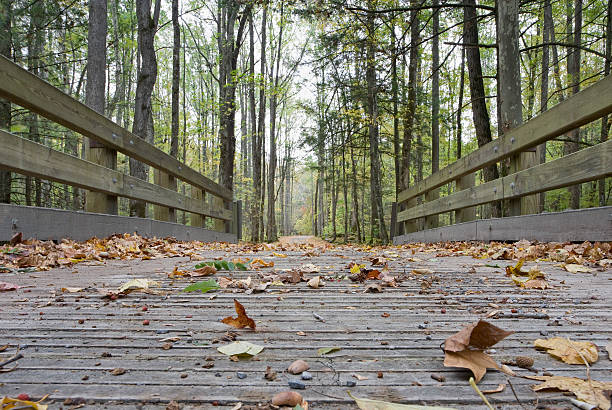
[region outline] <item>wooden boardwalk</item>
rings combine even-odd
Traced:
[[[534,339],[555,336],[595,342],[601,358],[590,369],[593,380],[612,381],[612,362],[604,348],[612,338],[612,269],[597,267],[590,273],[569,274],[554,262],[537,262],[552,288],[545,290],[524,290],[514,285],[504,272],[504,267],[517,261],[480,259],[427,248],[394,247],[373,249],[350,247],[311,247],[288,244],[286,250],[261,246],[259,251],[239,245],[211,246],[199,252],[205,259],[260,258],[274,261],[274,268],[232,273],[232,279],[260,279],[258,274],[313,265],[322,271],[304,275],[308,278],[319,275],[328,277],[323,288],[311,289],[305,281],[297,284],[272,284],[263,292],[250,292],[229,288],[205,294],[180,292],[191,280],[168,278],[175,267],[192,269],[196,262],[183,258],[82,263],[69,268],[29,273],[0,273],[0,281],[12,282],[25,288],[0,294],[0,345],[10,345],[0,356],[6,360],[19,344],[23,357],[14,371],[0,374],[0,397],[26,393],[36,399],[49,393],[50,408],[121,408],[163,409],[173,399],[184,408],[232,408],[242,402],[244,408],[269,401],[275,393],[288,389],[288,380],[300,378],[283,372],[295,358],[309,362],[313,377],[300,392],[313,409],[356,409],[346,390],[358,397],[402,403],[437,405],[469,409],[487,408],[468,383],[469,371],[443,367],[442,341],[468,324],[499,310],[489,321],[515,333],[493,347],[492,356],[499,362],[521,355],[534,357],[537,372],[585,378],[585,366],[565,364],[533,348]],[[504,374],[490,369],[478,386],[484,390],[506,384],[505,391],[487,396],[496,408],[510,409],[527,408],[557,405],[572,407],[562,392],[535,393],[529,388],[536,382],[518,377],[510,378],[516,398]],[[348,262],[369,263],[369,257],[386,256],[391,274],[404,280],[396,287],[385,287],[381,293],[363,293],[366,285],[339,278],[349,274]],[[102,299],[94,288],[116,287],[136,277],[158,280],[165,295],[133,293],[116,300]],[[216,350],[229,331],[237,334],[237,340],[254,342],[265,349],[253,359],[235,362]],[[233,298],[239,299],[258,326],[256,331],[230,328],[219,320],[234,314]],[[320,357],[316,350],[323,347],[340,347],[339,351]],[[268,365],[279,374],[272,382],[263,377]],[[411,274],[412,269],[429,269],[434,273]],[[517,373],[535,375],[532,371],[512,367]],[[124,367],[125,374],[114,376],[111,370]],[[70,287],[86,288],[74,293],[61,291]],[[432,374],[444,376],[445,382],[434,380]],[[272,255],[281,251],[287,258]],[[167,351],[163,343],[173,344]],[[219,272],[214,277],[229,276]]]

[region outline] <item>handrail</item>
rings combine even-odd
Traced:
[[[4,57],[0,56],[0,97],[17,104],[68,128],[162,171],[172,175],[213,195],[229,201],[233,199],[232,191],[213,181],[142,139],[38,77]]]
[[[511,130],[503,136],[481,147],[477,150],[451,164],[434,174],[415,184],[411,187],[399,193],[397,202],[402,203],[489,165],[556,137],[564,133],[581,126],[612,112],[612,76],[608,76],[598,82],[563,101],[549,110],[537,116],[520,126]]]

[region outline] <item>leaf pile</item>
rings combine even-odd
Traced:
[[[485,321],[481,320],[480,321],[469,325],[445,340],[444,345],[445,358],[444,363],[444,367],[458,367],[470,369],[474,375],[476,382],[479,382],[486,373],[486,368],[500,368],[497,364],[484,350],[494,345],[514,332],[503,330]]]

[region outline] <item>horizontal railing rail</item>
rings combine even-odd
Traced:
[[[475,172],[485,167],[513,157],[536,146],[612,113],[612,76],[608,76],[502,136],[483,146],[398,194],[397,203],[393,205],[391,219],[393,236],[438,226],[434,221],[430,227],[427,223],[439,214],[455,211],[457,223],[475,220],[475,206],[503,200],[513,200],[539,193],[612,176],[612,141],[603,142],[551,161],[530,167],[482,184],[475,185]],[[455,192],[439,199],[437,192],[439,187],[454,182],[456,186]],[[425,225],[420,221],[425,217]]]
[[[139,179],[110,168],[109,164],[100,165],[54,149],[13,134],[9,131],[0,130],[0,168],[26,175],[85,189],[94,192],[146,202],[156,206],[155,218],[162,221],[171,221],[175,219],[160,211],[165,207],[171,210],[178,209],[192,214],[191,225],[202,227],[204,223],[202,217],[215,218],[215,230],[235,234],[240,234],[240,210],[236,203],[232,204],[233,192],[203,175],[70,96],[0,55],[0,98],[7,100],[95,141],[113,152],[117,151],[153,167],[156,173],[155,184]],[[168,180],[164,175],[170,175],[192,186],[191,196],[183,195],[170,188]],[[92,211],[117,214],[116,208],[109,211]],[[203,191],[213,197],[211,201],[203,196]],[[96,209],[106,209],[98,204]]]

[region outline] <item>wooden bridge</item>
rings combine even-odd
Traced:
[[[295,238],[275,244],[228,244],[192,245],[173,242],[157,246],[171,251],[153,257],[136,252],[124,257],[94,253],[68,257],[70,267],[38,272],[36,262],[25,268],[0,266],[1,298],[0,311],[0,397],[27,394],[35,400],[45,396],[51,408],[175,409],[180,408],[268,409],[273,394],[290,389],[289,381],[305,384],[299,391],[314,409],[357,409],[347,390],[355,397],[401,403],[472,409],[487,408],[468,382],[470,371],[445,366],[441,343],[464,326],[483,318],[501,328],[515,332],[488,352],[498,362],[515,363],[518,355],[535,359],[529,370],[512,365],[515,377],[491,369],[479,385],[495,408],[516,409],[570,405],[563,392],[534,392],[532,376],[563,376],[609,382],[612,370],[605,347],[612,338],[610,299],[612,293],[610,244],[454,243],[433,245],[413,244],[390,247],[333,246],[310,238]],[[191,240],[237,242],[240,237],[240,205],[229,191],[0,56],[0,96],[104,145],[156,168],[160,174],[182,179],[193,187],[189,197],[169,189],[161,176],[156,185],[123,174],[112,168],[85,161],[0,130],[0,166],[18,173],[72,185],[106,195],[108,202],[119,196],[155,204],[157,220],[117,216],[98,212],[77,212],[0,204],[0,241],[7,241],[17,232],[43,239],[103,237],[118,232],[138,232],[143,235]],[[610,140],[545,164],[521,170],[498,180],[476,185],[474,173],[612,112],[612,77],[607,78],[401,193],[391,219],[394,243],[461,240],[611,241],[611,207],[524,216],[526,208],[506,218],[477,220],[474,207],[494,201],[513,200],[543,191],[611,176],[612,146]],[[594,343],[601,357],[589,367],[569,365],[533,348],[533,340],[555,336]],[[236,259],[252,261],[244,271],[220,271],[210,277],[225,285],[211,293],[185,293],[183,288],[203,278],[189,277],[198,262]],[[540,269],[547,279],[543,289],[519,288],[505,272],[521,258]],[[216,349],[236,339],[260,345],[265,349],[249,361],[224,355]],[[256,330],[230,328],[219,320],[234,313],[234,298],[240,301],[256,324]],[[153,293],[134,292],[113,297],[108,294],[133,279],[155,280],[159,286]],[[309,362],[312,379],[303,380],[284,371],[295,358]],[[353,278],[349,267],[355,264],[386,271],[383,278]],[[191,212],[191,227],[169,222],[167,208]],[[43,246],[5,247],[7,260],[18,258],[21,252],[44,252]],[[436,215],[454,211],[457,225],[440,227]],[[436,189],[447,183],[456,184],[455,194],[438,199]],[[204,217],[216,220],[216,231],[202,228]],[[582,273],[569,273],[567,265],[582,266]],[[22,355],[8,366],[1,362]]]

